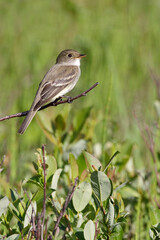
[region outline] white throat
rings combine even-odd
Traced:
[[[79,68],[80,64],[80,59],[78,58],[74,59],[73,60],[69,62],[64,62],[58,64],[65,65],[74,66],[78,66]]]
[[[80,64],[80,59],[76,58],[76,59],[71,60],[73,61],[68,62],[60,63],[64,65],[74,66],[78,66],[79,68]]]
[[[80,60],[81,59],[77,58],[75,59],[70,63],[71,65],[80,66]]]

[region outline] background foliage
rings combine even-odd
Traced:
[[[107,174],[113,182],[113,189],[124,183],[124,187],[118,190],[124,201],[125,211],[129,213],[126,224],[124,228],[123,239],[154,239],[159,229],[159,189],[157,184],[160,165],[159,158],[160,154],[159,141],[160,91],[159,68],[160,33],[159,29],[160,15],[160,6],[158,0],[137,1],[85,0],[36,1],[24,0],[6,1],[0,0],[0,61],[1,93],[0,116],[27,110],[31,104],[39,83],[48,69],[55,63],[55,58],[60,51],[66,48],[72,48],[87,54],[87,58],[83,60],[81,65],[82,73],[81,78],[76,87],[72,92],[72,96],[88,88],[97,81],[101,84],[85,97],[70,105],[65,105],[43,111],[37,115],[24,135],[18,136],[17,131],[22,119],[15,119],[0,123],[0,151],[1,161],[0,190],[1,198],[7,196],[11,201],[10,188],[20,192],[22,180],[31,178],[35,173],[31,162],[36,160],[33,153],[45,142],[47,153],[54,157],[59,168],[66,169],[68,165],[69,153],[73,153],[78,160],[83,150],[91,153],[100,160],[104,169],[112,155],[118,150],[120,154],[114,158],[110,166],[111,170]],[[59,185],[64,186],[65,173]],[[69,176],[68,188],[74,178]]]

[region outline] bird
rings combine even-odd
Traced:
[[[40,83],[33,102],[27,115],[23,122],[18,131],[19,134],[23,134],[29,125],[35,115],[40,108],[45,104],[50,102],[55,101],[61,97],[62,97],[73,89],[79,79],[81,73],[80,66],[80,62],[81,58],[86,57],[86,54],[81,54],[75,50],[69,49],[68,49],[61,51],[57,58],[55,63],[44,76],[41,82]]]

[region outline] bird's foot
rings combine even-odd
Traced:
[[[62,96],[60,97],[67,98],[67,102],[70,103],[72,102],[71,98],[72,99],[70,96],[63,96],[65,95]]]

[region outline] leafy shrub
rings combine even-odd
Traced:
[[[102,171],[102,166],[99,160],[85,150],[80,157],[81,161],[75,158],[73,154],[69,154],[69,163],[63,170],[57,167],[56,159],[52,156],[45,154],[43,145],[41,152],[40,148],[37,153],[37,162],[33,163],[35,174],[30,178],[22,182],[21,191],[19,194],[14,189],[10,190],[11,198],[10,202],[7,197],[3,197],[0,202],[1,208],[1,231],[3,235],[2,239],[5,239],[5,235],[9,239],[41,239],[56,239],[83,239],[87,240],[98,239],[122,239],[123,235],[123,226],[126,220],[126,214],[124,211],[123,201],[119,193],[113,189],[113,184],[106,174],[107,170]],[[72,187],[73,197],[68,199]],[[56,224],[60,218],[60,222],[55,229]],[[45,167],[43,163],[45,161]],[[73,187],[75,181],[74,189]],[[79,182],[77,183],[78,178]]]

